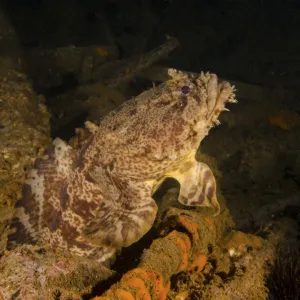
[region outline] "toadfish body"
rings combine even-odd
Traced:
[[[208,133],[210,128],[219,123],[218,116],[225,109],[226,102],[235,102],[234,89],[228,82],[218,82],[217,76],[209,73],[193,75],[169,69],[170,80],[141,94],[126,103],[117,110],[110,113],[98,126],[89,124],[88,128],[91,132],[90,138],[80,150],[76,150],[60,139],[54,139],[53,149],[41,159],[37,159],[23,187],[23,196],[16,204],[16,231],[12,237],[16,242],[33,241],[40,241],[54,248],[65,249],[76,255],[90,257],[103,263],[113,257],[118,249],[126,247],[139,240],[151,227],[156,217],[157,207],[152,195],[165,178],[174,177],[180,184],[179,202],[188,206],[205,206],[214,207],[217,214],[220,210],[216,195],[216,182],[213,174],[206,164],[196,161],[195,155],[201,141]]]

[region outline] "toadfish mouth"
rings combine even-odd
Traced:
[[[226,81],[218,80],[217,75],[210,73],[201,73],[200,75],[192,74],[191,75],[183,74],[174,70],[170,70],[169,73],[172,77],[176,78],[180,76],[184,77],[185,81],[179,88],[177,87],[176,97],[179,94],[181,108],[189,107],[189,101],[194,100],[196,105],[197,106],[191,105],[189,114],[191,117],[194,109],[196,116],[196,120],[194,119],[195,123],[201,122],[203,126],[203,121],[209,122],[211,124],[207,124],[209,127],[220,124],[218,117],[222,111],[229,111],[225,106],[226,103],[236,103],[235,96],[235,87],[230,85],[230,83]],[[196,125],[195,131],[200,126]]]
[[[226,81],[218,81],[217,75],[208,73],[206,74],[202,73],[199,77],[195,79],[197,86],[197,92],[191,95],[197,102],[198,106],[196,116],[193,123],[191,121],[191,136],[196,135],[202,135],[204,129],[204,134],[206,135],[211,127],[219,125],[221,123],[218,119],[222,111],[230,111],[224,106],[228,103],[236,103],[235,94],[235,88]],[[191,89],[187,86],[181,87],[181,92],[189,93]]]
[[[207,111],[208,109],[207,119],[211,121],[213,125],[219,125],[221,122],[217,119],[222,111],[230,111],[225,106],[226,103],[237,103],[234,92],[235,88],[225,81],[220,83],[217,82],[217,76],[213,74],[208,82],[207,91]]]

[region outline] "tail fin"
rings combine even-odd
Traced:
[[[66,192],[66,187],[73,169],[73,165],[76,153],[70,146],[60,139],[54,139],[52,148],[48,150],[46,155],[40,159],[35,160],[34,167],[29,173],[23,187],[22,198],[17,202],[16,207],[15,216],[11,226],[14,231],[9,238],[9,242],[22,243],[27,243],[37,240],[42,229],[46,226],[54,228],[60,221],[61,207],[65,205],[64,201],[67,201]]]

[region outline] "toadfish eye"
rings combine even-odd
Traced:
[[[186,95],[186,94],[190,93],[190,87],[185,85],[186,86],[182,86],[181,88],[181,92]]]

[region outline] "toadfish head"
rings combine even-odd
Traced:
[[[190,146],[190,150],[197,148],[202,139],[207,135],[210,128],[220,124],[218,118],[221,112],[227,110],[224,105],[228,102],[236,102],[234,95],[234,88],[227,82],[218,82],[218,79],[216,75],[211,73],[192,75],[178,71],[173,69],[169,69],[169,74],[172,79],[167,83],[170,98],[173,99],[173,103],[169,103],[173,106],[175,112],[173,125],[174,133],[181,137],[186,147]]]
[[[160,160],[170,159],[175,160],[180,159],[184,156],[197,149],[202,139],[207,135],[210,128],[219,124],[218,118],[221,112],[227,110],[224,105],[228,102],[236,102],[234,92],[234,87],[225,81],[219,82],[216,74],[204,73],[194,75],[173,69],[169,69],[170,80],[163,84],[140,95],[135,107],[135,111],[136,117],[132,116],[130,122],[127,122],[126,133],[130,135],[136,149],[147,148],[148,157]]]

